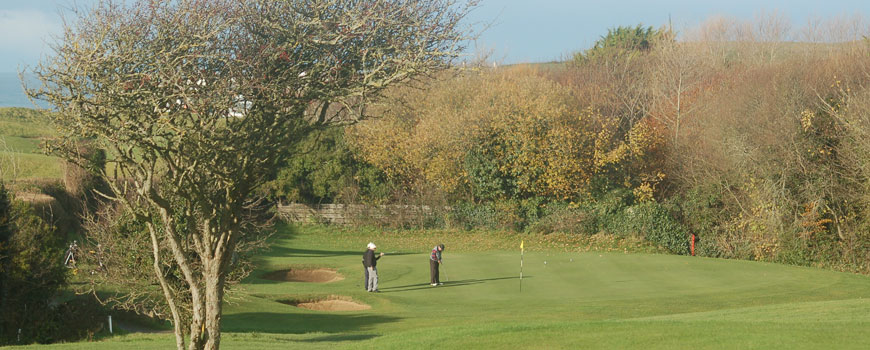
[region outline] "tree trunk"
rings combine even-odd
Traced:
[[[224,275],[221,271],[221,265],[224,265],[218,260],[223,260],[223,256],[212,260],[205,268],[205,308],[206,322],[205,327],[207,331],[207,341],[204,348],[210,350],[215,350],[219,348],[221,338],[220,327],[222,315],[222,303],[223,295]]]
[[[150,221],[147,221],[147,227],[148,227],[152,242],[153,258],[153,266],[155,273],[163,292],[173,317],[173,324],[176,341],[176,346],[178,350],[184,350],[185,341],[179,313],[174,298],[163,274],[163,270],[160,266],[160,261],[159,246],[156,229]]]
[[[203,314],[204,305],[200,296],[197,296],[197,301],[192,304],[192,317],[190,327],[190,343],[188,349],[191,350],[200,350],[204,348],[204,340],[203,333],[204,329]]]
[[[150,198],[153,202],[159,206],[159,210],[164,232],[168,241],[175,261],[181,271],[185,281],[188,286],[191,299],[191,309],[190,342],[187,349],[194,350],[198,350],[203,349],[204,343],[203,333],[204,329],[204,311],[205,301],[202,295],[200,277],[194,272],[189,260],[182,245],[181,239],[175,229],[175,222],[171,213],[169,205],[157,195],[152,194]]]

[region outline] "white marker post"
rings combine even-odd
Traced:
[[[520,278],[520,294],[522,290],[522,288],[523,270],[524,250],[524,240],[521,240],[521,246],[520,244],[521,252],[521,259]]]
[[[113,330],[112,317],[110,314],[108,317],[108,325],[110,334],[113,334]]]

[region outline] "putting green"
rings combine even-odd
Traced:
[[[379,237],[379,249],[389,251],[396,245],[401,252],[385,256],[379,262],[381,294],[363,291],[361,257],[366,238],[331,237],[304,231],[277,237],[274,247],[259,262],[260,267],[241,287],[229,294],[223,322],[223,346],[228,349],[295,348],[425,348],[436,347],[477,348],[633,348],[656,349],[787,348],[791,349],[846,348],[864,349],[870,340],[870,278],[859,275],[764,263],[665,255],[585,252],[525,252],[522,292],[519,279],[520,251],[452,251],[449,239],[442,276],[443,286],[428,286],[428,250],[421,242],[416,250],[403,240]],[[174,346],[172,334],[135,334],[115,337],[100,342],[55,345],[62,348],[165,348]],[[272,271],[305,267],[329,267],[343,275],[345,279],[329,283],[281,282],[260,277]],[[334,295],[372,307],[363,311],[315,311],[295,307],[280,301],[327,298]]]

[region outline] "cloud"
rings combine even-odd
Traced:
[[[51,42],[51,35],[60,33],[62,28],[59,17],[45,12],[33,10],[0,10],[0,57],[0,64],[32,64],[46,49],[46,42]]]

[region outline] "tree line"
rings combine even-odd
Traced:
[[[610,30],[594,46],[561,65],[518,65],[492,69],[488,63],[449,71],[415,85],[389,90],[390,103],[378,107],[379,117],[324,136],[337,146],[309,155],[318,158],[335,151],[342,155],[318,164],[345,165],[339,176],[305,169],[299,162],[281,170],[295,182],[280,178],[270,184],[283,189],[281,200],[305,202],[397,202],[452,207],[451,211],[411,225],[492,228],[539,232],[559,231],[643,236],[679,254],[689,254],[689,238],[694,234],[699,255],[829,267],[847,271],[870,272],[870,238],[868,234],[868,120],[868,41],[861,36],[867,27],[858,17],[813,21],[797,30],[779,13],[767,13],[746,21],[717,17],[679,33],[668,27],[618,27]]]

